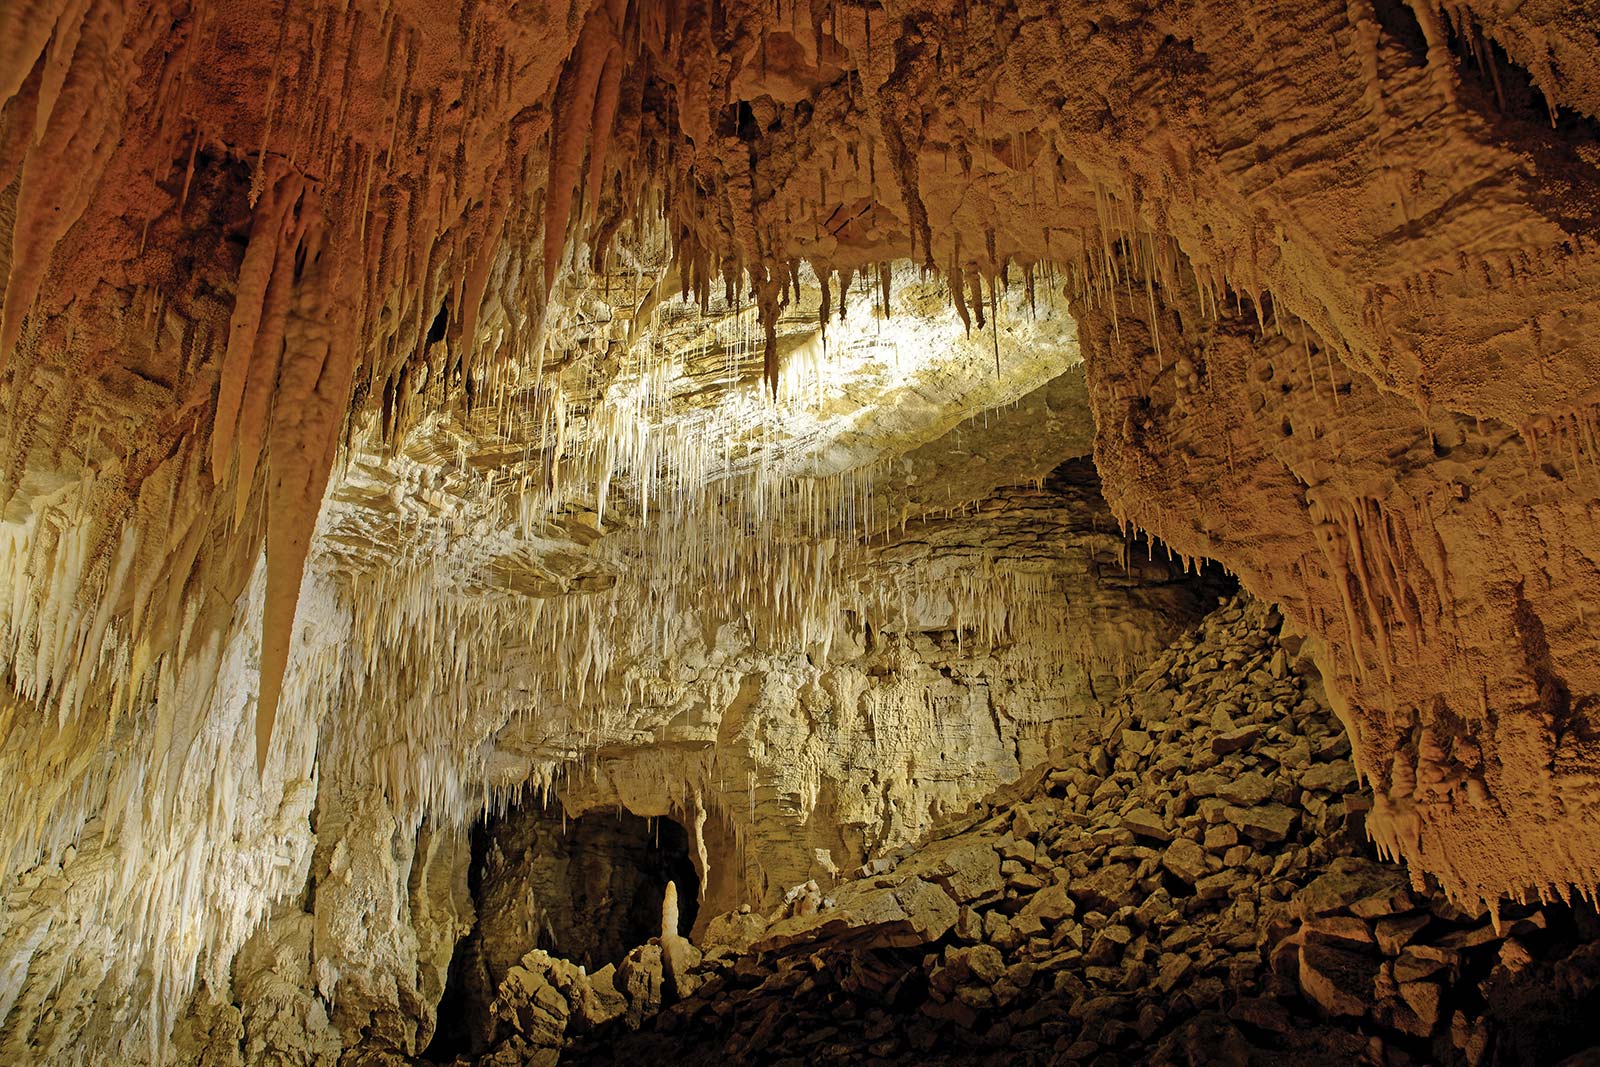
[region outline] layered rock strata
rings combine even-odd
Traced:
[[[773,643],[744,626],[684,627],[668,655],[628,665],[615,687],[636,706],[631,735],[620,736],[559,783],[562,802],[571,814],[619,807],[639,814],[668,816],[697,831],[706,916],[743,904],[769,908],[787,887],[810,878],[828,886],[837,872],[920,837],[942,816],[1038,764],[1069,753],[1125,682],[1230,582],[1213,571],[1197,577],[1144,541],[1125,539],[1100,501],[1092,466],[1076,461],[1062,465],[1038,486],[1003,487],[955,515],[914,522],[869,545],[846,577],[855,597],[831,641],[797,648]],[[566,742],[537,719],[504,731],[495,742],[501,751],[540,754]]]

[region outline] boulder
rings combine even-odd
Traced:
[[[1330,861],[1325,872],[1308,884],[1295,898],[1296,904],[1303,916],[1309,917],[1349,908],[1355,902],[1389,888],[1400,887],[1404,877],[1398,868],[1378,864],[1362,858],[1345,856]]]
[[[1275,788],[1274,784],[1258,772],[1248,772],[1235,777],[1223,779],[1214,794],[1229,803],[1243,807],[1247,807],[1262,803],[1271,797]]]
[[[738,911],[716,916],[709,921],[701,941],[703,949],[708,952],[715,948],[724,947],[734,953],[743,953],[767,931],[768,920],[760,914],[745,908]]]
[[[1131,930],[1119,924],[1113,924],[1105,927],[1096,934],[1085,956],[1085,960],[1090,964],[1101,965],[1111,964],[1118,959],[1133,937]]]
[[[1400,995],[1424,1027],[1423,1033],[1428,1034],[1438,1027],[1440,1020],[1441,988],[1435,981],[1401,982],[1399,988]]]
[[[1458,958],[1454,952],[1427,946],[1413,944],[1404,948],[1394,962],[1393,969],[1395,980],[1401,983],[1414,982],[1429,978],[1453,966]]]
[[[1208,869],[1206,852],[1199,843],[1186,839],[1180,839],[1173,842],[1164,852],[1161,859],[1161,865],[1173,875],[1183,881],[1192,885],[1207,874]]]
[[[626,1021],[630,1029],[637,1029],[648,1018],[658,1013],[663,1003],[665,987],[663,954],[660,945],[652,943],[641,946],[629,952],[617,970],[621,992],[627,1001]]]
[[[1105,865],[1085,879],[1072,884],[1068,891],[1073,900],[1086,909],[1102,911],[1108,914],[1125,905],[1137,905],[1134,899],[1135,867],[1126,863],[1111,863]]]
[[[1247,837],[1264,844],[1279,843],[1287,840],[1298,818],[1298,813],[1283,805],[1274,803],[1248,807],[1229,807],[1226,812],[1227,820]]]
[[[971,903],[999,894],[1004,888],[1000,857],[989,840],[981,839],[965,843],[955,840],[940,843],[933,847],[951,846],[916,859],[916,870],[943,888],[957,903]]]
[[[901,884],[885,886],[862,882],[848,883],[839,890],[833,907],[812,915],[791,917],[773,924],[753,949],[757,951],[776,951],[823,939],[846,937],[884,947],[909,947],[934,941],[945,935],[957,922],[961,908],[941,887],[919,878],[909,878]]]
[[[1238,828],[1230,824],[1219,824],[1205,828],[1204,843],[1205,850],[1220,853],[1225,852],[1240,843],[1240,837]]]
[[[1154,986],[1161,994],[1170,993],[1193,969],[1193,961],[1188,955],[1179,953],[1168,953],[1161,956],[1158,962]]]
[[[1034,921],[1045,926],[1053,927],[1063,919],[1071,917],[1075,914],[1076,908],[1064,885],[1058,883],[1049,886],[1034,894],[1029,900],[1018,917]]]
[[[1264,728],[1258,725],[1252,725],[1227,731],[1214,736],[1211,741],[1211,751],[1218,756],[1227,755],[1245,750],[1256,744],[1264,734]]]
[[[1005,961],[999,949],[991,945],[980,944],[968,947],[948,949],[945,954],[945,964],[957,984],[974,980],[989,986],[995,983],[1005,971]]]
[[[1425,912],[1402,916],[1390,916],[1379,919],[1374,926],[1374,933],[1379,949],[1387,956],[1396,956],[1431,920],[1431,916]]]
[[[1303,788],[1336,793],[1344,793],[1354,788],[1357,783],[1357,775],[1352,763],[1346,759],[1338,759],[1330,762],[1316,764],[1304,770],[1300,777],[1300,784]]]
[[[1306,943],[1301,946],[1299,956],[1299,980],[1302,994],[1329,1016],[1363,1017],[1374,998],[1374,981],[1378,968],[1377,959],[1367,954],[1320,943]]]
[[[1302,928],[1305,941],[1332,945],[1369,947],[1374,944],[1373,932],[1364,921],[1351,916],[1326,915],[1308,919]]]
[[[1121,817],[1121,825],[1136,836],[1165,843],[1170,841],[1172,836],[1167,824],[1160,816],[1144,808],[1135,808]]]
[[[1210,901],[1224,900],[1231,896],[1233,890],[1240,882],[1243,877],[1238,870],[1226,869],[1199,879],[1195,883],[1196,892],[1200,899]]]

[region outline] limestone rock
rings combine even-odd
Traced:
[[[1330,1016],[1363,1016],[1373,1001],[1373,981],[1377,971],[1377,961],[1363,953],[1322,944],[1308,942],[1300,947],[1300,987],[1306,997]]]
[[[1231,804],[1238,805],[1242,807],[1260,804],[1272,796],[1274,789],[1272,784],[1262,775],[1256,772],[1248,772],[1236,777],[1222,780],[1216,787],[1215,795]]]
[[[1137,836],[1164,843],[1171,840],[1170,830],[1162,818],[1149,810],[1142,808],[1136,808],[1121,816],[1121,825]]]
[[[1425,913],[1401,916],[1389,916],[1379,919],[1373,928],[1377,944],[1383,953],[1390,956],[1396,955],[1431,921],[1431,917]]]
[[[1331,863],[1328,870],[1309,883],[1296,897],[1296,904],[1306,916],[1319,915],[1349,907],[1361,899],[1372,896],[1383,887],[1395,887],[1401,885],[1401,877],[1391,868],[1385,868],[1358,857],[1339,857]]]
[[[1248,808],[1229,808],[1226,814],[1229,822],[1237,827],[1239,831],[1253,840],[1262,843],[1274,843],[1286,841],[1299,815],[1291,809],[1279,804],[1265,804]]]
[[[1208,873],[1205,851],[1200,845],[1187,839],[1179,839],[1168,846],[1162,856],[1162,865],[1175,876],[1193,885]]]
[[[942,850],[937,847],[920,858],[917,869],[926,871],[929,878],[945,888],[958,903],[968,903],[985,899],[1001,891],[1005,887],[1000,868],[1000,857],[990,843],[983,839]]]

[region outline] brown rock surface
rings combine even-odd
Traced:
[[[1254,876],[1235,849],[1318,828],[1328,809],[1276,810],[1371,782],[1370,833],[1463,906],[1592,892],[1600,864],[1596,533],[1600,55],[1589,5],[1298,0],[1217,10],[1182,2],[585,3],[17,0],[0,8],[0,804],[0,1057],[61,1059],[87,1034],[110,1062],[158,1057],[196,983],[221,997],[235,959],[281,902],[336,868],[388,886],[347,906],[394,913],[373,926],[317,915],[317,937],[355,955],[335,985],[383,990],[385,1004],[332,1004],[334,1025],[372,1026],[405,1048],[427,1027],[386,1002],[429,992],[443,914],[404,932],[405,869],[426,820],[454,827],[506,793],[584,768],[598,808],[633,789],[641,809],[780,829],[761,891],[901,842],[1068,741],[1063,704],[1134,674],[1164,641],[1160,598],[1071,599],[1040,647],[968,672],[967,639],[1028,629],[1061,589],[1106,591],[1112,523],[1030,550],[1050,503],[1012,491],[1081,452],[1087,406],[1111,511],[1188,558],[1218,560],[1300,631],[1349,737],[1280,752],[1297,774],[1261,791],[1270,768],[1208,778],[1162,802],[1245,832],[1191,874],[1208,902],[1233,901]],[[874,790],[869,767],[812,767],[867,732],[846,716],[869,691],[897,715],[920,705],[957,736],[994,721],[960,782],[912,772],[944,738],[925,722],[887,737],[892,782]],[[1114,800],[1190,692],[1101,746],[1084,805]],[[1084,905],[1120,910],[1161,861],[1126,850],[1085,881]],[[1230,700],[1207,709],[1205,762],[1254,751],[1261,710]],[[1064,662],[1074,670],[988,716],[995,681]],[[338,865],[345,828],[401,845]],[[877,636],[888,630],[917,649],[902,687]],[[730,769],[745,791],[718,813],[705,799]],[[727,727],[728,765],[683,758],[719,743]],[[1111,1045],[1146,1021],[1096,1020]],[[1207,1018],[1173,1044],[1188,1049],[1222,1023]],[[1095,849],[1140,849],[1103,825]],[[1290,650],[1251,669],[1281,682]],[[319,812],[354,813],[324,841]]]

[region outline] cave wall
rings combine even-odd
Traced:
[[[170,1038],[160,1049],[126,1048],[115,1061],[98,1047],[105,1037],[93,1029],[77,1036],[82,1045],[63,1053],[61,1062],[83,1061],[172,1063],[205,1067],[243,1067],[260,1064],[301,1064],[317,1067],[339,1063],[390,1064],[409,1062],[429,1046],[457,942],[472,929],[477,916],[467,880],[472,856],[466,828],[433,825],[400,813],[368,784],[322,782],[311,819],[301,830],[313,851],[297,891],[276,903],[232,958],[224,975],[204,981],[178,1010]],[[118,993],[108,987],[96,999],[109,1003]]]
[[[250,734],[260,636],[256,620],[264,591],[259,573],[236,609],[237,624],[225,643],[217,634],[202,642],[186,668],[162,679],[170,717],[149,704],[120,715],[95,745],[122,757],[63,766],[31,745],[49,735],[26,706],[10,706],[5,788],[21,791],[12,813],[39,809],[33,818],[8,821],[15,874],[4,884],[0,919],[0,1052],[16,1062],[72,1062],[88,1051],[108,1062],[139,1063],[156,1056],[195,984],[225,987],[233,958],[280,898],[298,893],[305,884],[315,842],[309,823],[318,799],[316,718],[309,717],[285,732],[283,758],[263,780],[239,742]],[[308,632],[339,632],[347,620],[326,586],[308,583],[292,697],[320,708],[334,684],[335,658],[302,640]],[[41,856],[17,844],[40,833],[48,846]],[[87,821],[87,833],[65,831],[78,818]],[[71,732],[55,743],[82,744]]]
[[[1372,833],[1390,852],[1441,878],[1452,892],[1492,901],[1502,881],[1517,896],[1562,893],[1561,869],[1596,870],[1591,772],[1596,756],[1585,711],[1593,701],[1596,638],[1585,613],[1600,589],[1597,551],[1590,541],[1596,479],[1591,440],[1578,420],[1523,434],[1496,419],[1467,418],[1439,406],[1420,408],[1383,391],[1309,334],[1269,326],[1272,311],[1208,314],[1179,291],[1160,286],[1155,315],[1145,299],[1121,299],[1115,325],[1108,310],[1079,307],[1098,425],[1096,452],[1113,506],[1184,552],[1235,561],[1242,584],[1275,601],[1314,641],[1333,698],[1352,735],[1359,764],[1376,785]]]
[[[562,803],[573,813],[620,804],[634,813],[670,815],[688,827],[710,825],[722,847],[706,849],[704,917],[745,905],[770,909],[791,886],[813,879],[824,889],[871,857],[915,841],[943,816],[1033,767],[1057,761],[1097,725],[1105,703],[1171,638],[1198,619],[1232,583],[1217,573],[1195,575],[1161,549],[1125,537],[1101,499],[1093,467],[1080,459],[1062,464],[1042,485],[998,489],[963,513],[909,525],[869,551],[860,563],[860,599],[829,645],[773,647],[742,627],[687,628],[667,661],[646,660],[632,671],[625,686],[641,710],[637,723],[649,739],[620,751],[605,749],[560,784]],[[497,744],[512,751],[539,743],[534,722],[524,734],[509,730]]]

